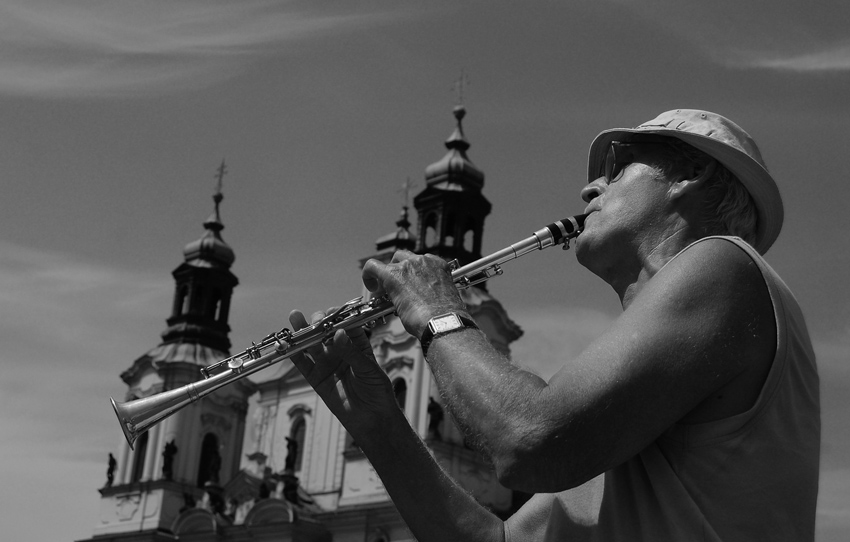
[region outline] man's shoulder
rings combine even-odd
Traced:
[[[774,307],[763,268],[741,243],[725,237],[709,237],[691,244],[666,263],[645,285],[623,316],[630,312],[635,315],[631,320],[638,325],[647,318],[678,328],[696,326],[703,330],[714,328],[716,333],[730,334],[738,326],[749,326],[754,321],[773,322]]]
[[[764,301],[770,301],[762,270],[754,258],[758,257],[754,251],[747,250],[744,242],[738,238],[715,236],[701,239],[691,244],[680,252],[664,266],[655,277],[668,288],[677,284],[696,296],[701,293],[720,301],[725,293],[730,295],[726,299],[730,301],[741,302],[760,298]],[[771,308],[768,303],[764,308]]]

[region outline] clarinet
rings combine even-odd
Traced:
[[[285,328],[270,334],[244,351],[200,369],[203,379],[172,390],[165,391],[148,397],[120,403],[110,399],[131,450],[136,439],[151,427],[179,410],[222,387],[319,344],[333,337],[337,330],[353,329],[359,326],[372,327],[395,311],[391,298],[385,295],[363,300],[362,296],[350,300],[318,322],[294,332]],[[582,232],[586,215],[578,215],[553,222],[526,238],[492,254],[460,267],[456,261],[450,263],[452,279],[458,289],[465,289],[502,274],[501,264],[534,251],[561,244],[565,250],[569,248],[569,242]]]

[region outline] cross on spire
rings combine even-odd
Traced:
[[[217,171],[215,176],[216,180],[216,186],[215,195],[219,197],[222,193],[222,188],[223,178],[227,171],[225,160],[223,159]]]
[[[408,205],[410,198],[410,191],[417,185],[414,183],[412,183],[410,177],[407,177],[405,182],[403,183],[399,192],[403,192],[403,205],[406,209],[409,205]]]
[[[466,88],[470,83],[469,79],[467,75],[463,69],[462,69],[459,77],[455,81],[452,86],[452,90],[456,93],[457,105],[463,105],[464,96],[464,92]]]

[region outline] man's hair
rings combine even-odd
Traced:
[[[715,171],[705,183],[702,225],[709,235],[731,235],[740,237],[751,245],[755,244],[758,218],[758,212],[754,201],[749,193],[737,177],[717,160]],[[666,175],[674,175],[688,169],[688,165],[705,165],[713,158],[694,147],[674,138],[670,138],[670,145],[662,147],[656,166]]]

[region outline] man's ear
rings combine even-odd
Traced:
[[[690,172],[691,174],[673,183],[670,190],[670,194],[673,199],[693,193],[705,185],[705,182],[713,176],[717,166],[717,160],[711,159],[703,164],[695,164]]]

